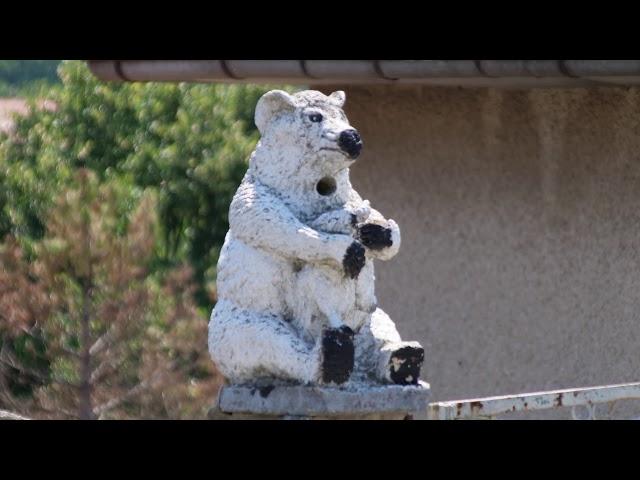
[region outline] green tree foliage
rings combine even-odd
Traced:
[[[56,72],[57,67],[60,62],[59,60],[0,60],[0,96],[8,96],[23,95],[26,93],[34,93],[47,86],[58,82],[58,78]]]
[[[55,104],[55,108],[33,107],[29,115],[17,119],[13,133],[0,138],[0,236],[11,234],[19,238],[29,253],[29,240],[42,238],[45,233],[45,213],[51,206],[51,199],[69,184],[76,168],[85,167],[95,172],[100,181],[122,181],[131,187],[134,200],[145,189],[153,189],[158,196],[159,238],[154,255],[154,268],[167,268],[185,261],[191,263],[198,286],[197,297],[201,305],[209,308],[215,299],[214,282],[218,253],[228,227],[228,204],[247,167],[247,159],[258,137],[253,124],[253,111],[258,98],[269,87],[245,85],[103,83],[94,77],[83,62],[62,62],[59,71],[62,86],[51,89],[47,98]]]
[[[35,417],[75,418],[202,418],[220,382],[206,351],[206,318],[215,300],[215,266],[228,224],[227,218],[229,202],[246,169],[248,157],[258,137],[252,120],[257,99],[270,87],[245,85],[104,83],[92,76],[84,62],[62,62],[58,69],[59,83],[42,74],[47,87],[32,94],[29,114],[17,117],[11,132],[0,134],[0,407]],[[0,61],[0,81],[20,89],[35,76]]]
[[[0,344],[0,406],[31,416],[61,418],[203,418],[220,381],[206,350],[206,317],[199,313],[193,302],[189,268],[175,268],[162,275],[150,275],[148,269],[153,252],[157,222],[154,193],[149,190],[138,200],[122,202],[130,194],[121,182],[108,181],[100,183],[90,170],[81,168],[74,175],[70,187],[57,198],[47,218],[47,231],[43,238],[33,243],[35,259],[28,262],[15,242],[7,241],[0,250],[0,328],[3,338]]]

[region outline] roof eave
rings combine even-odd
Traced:
[[[106,81],[212,82],[229,83],[269,83],[314,85],[339,84],[437,85],[479,87],[557,87],[619,85],[640,85],[640,60],[98,60],[88,61],[91,71],[99,78]]]

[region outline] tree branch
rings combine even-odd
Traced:
[[[91,373],[90,380],[89,380],[92,385],[94,385],[101,379],[102,375],[109,371],[111,369],[116,368],[124,362],[124,358],[122,357],[116,360],[111,360],[107,359],[100,363]]]
[[[36,378],[45,383],[51,379],[46,378],[42,373],[15,362],[15,359],[8,354],[3,354],[5,355],[0,356],[0,362],[4,365],[17,370],[24,374],[32,376]]]
[[[78,417],[77,413],[72,412],[62,408],[57,407],[55,410],[45,407],[41,404],[39,404],[36,408],[41,411],[59,416],[61,414],[69,418],[74,419],[78,419]]]
[[[112,325],[107,332],[102,335],[93,343],[89,349],[89,355],[93,356],[97,355],[110,345],[113,338],[114,331],[115,329],[113,325]]]
[[[104,413],[117,407],[128,400],[142,393],[151,387],[153,383],[162,377],[167,372],[164,370],[159,370],[152,375],[150,379],[143,381],[119,397],[110,400],[95,408],[94,408],[93,412],[96,417],[100,417]],[[171,370],[174,365],[173,361],[167,370]]]
[[[70,387],[74,389],[79,389],[80,385],[64,380],[53,377],[46,377],[39,372],[23,365],[15,361],[15,358],[10,354],[3,351],[0,357],[0,363],[4,365],[17,370],[24,374],[32,376],[44,383],[54,383]]]
[[[117,407],[128,400],[142,393],[146,390],[151,386],[151,382],[147,381],[144,381],[134,387],[124,394],[119,397],[110,400],[101,405],[98,406],[93,409],[93,412],[96,417],[100,417],[104,413]]]
[[[76,359],[80,359],[81,357],[82,356],[78,353],[68,349],[64,347],[59,347],[60,352],[65,354]]]

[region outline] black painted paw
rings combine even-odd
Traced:
[[[322,341],[322,379],[323,383],[331,383],[342,384],[348,380],[353,370],[355,350],[353,342],[354,333],[348,326],[343,326],[337,329],[329,329],[324,331]]]
[[[364,265],[366,260],[364,247],[358,242],[354,241],[348,248],[343,259],[343,267],[346,274],[353,279],[357,278]]]
[[[380,250],[384,248],[392,246],[393,243],[392,238],[392,230],[383,226],[375,224],[365,224],[358,228],[358,236],[361,243],[366,247],[372,250]]]
[[[395,351],[391,356],[389,368],[391,380],[396,384],[403,385],[414,385],[418,383],[420,374],[420,370],[424,360],[424,351],[423,347],[406,346]]]

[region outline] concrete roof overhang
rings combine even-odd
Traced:
[[[636,85],[640,84],[640,60],[89,60],[89,65],[92,72],[101,80],[114,81],[213,82],[220,83],[269,83],[313,85],[334,84],[440,85],[447,86],[526,88],[537,87],[572,87]]]

